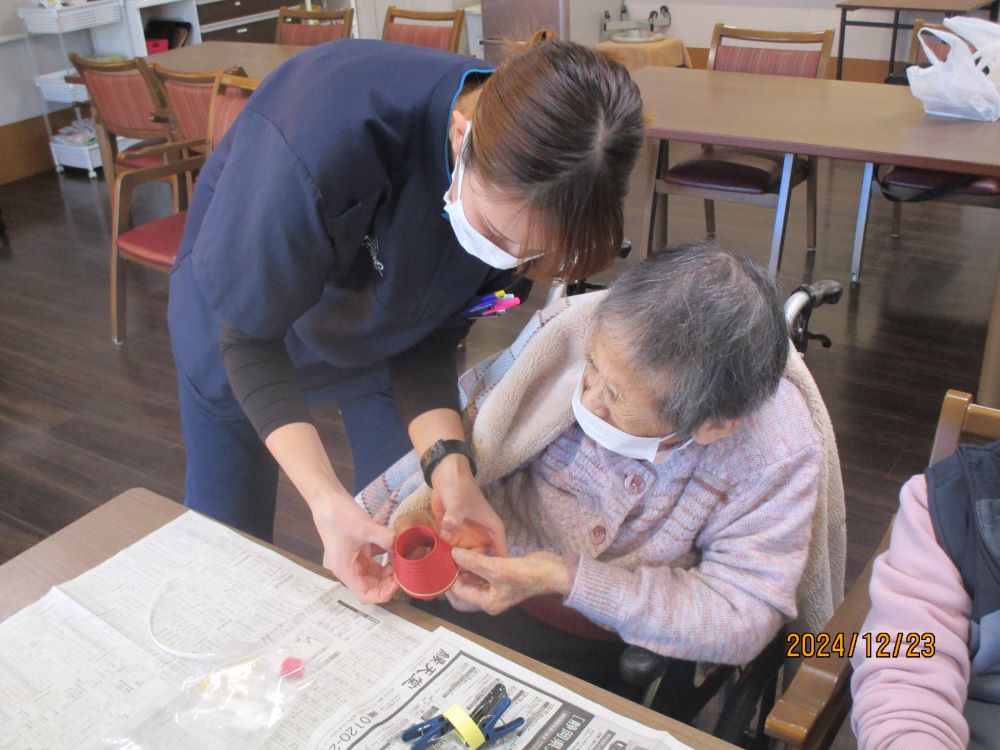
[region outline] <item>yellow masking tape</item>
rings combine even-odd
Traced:
[[[457,704],[444,711],[442,715],[453,727],[463,741],[471,750],[475,750],[485,743],[486,739],[479,727],[466,710]]]

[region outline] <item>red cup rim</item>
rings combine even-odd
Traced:
[[[413,526],[398,534],[392,548],[395,554],[394,569],[394,576],[403,591],[412,596],[423,599],[432,599],[439,596],[450,588],[458,576],[458,568],[451,555],[451,546],[443,540],[431,529],[425,526]],[[424,556],[416,560],[411,560],[406,557],[418,544],[429,544],[431,548]]]

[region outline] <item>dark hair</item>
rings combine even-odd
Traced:
[[[775,393],[786,366],[789,344],[783,310],[773,278],[746,258],[708,242],[680,246],[649,257],[616,280],[597,310],[599,326],[609,326],[618,340],[629,342],[631,359],[636,369],[664,382],[669,393],[661,401],[661,418],[681,434],[689,435],[707,420],[737,419],[755,410]]]
[[[546,255],[531,264],[530,275],[536,278],[579,279],[609,266],[623,242],[623,199],[645,135],[640,91],[624,67],[607,56],[578,44],[557,40],[539,32],[526,50],[510,55],[484,83],[473,114],[474,127],[466,156],[469,167],[485,185],[525,201],[532,216],[529,239],[533,246],[539,242]]]

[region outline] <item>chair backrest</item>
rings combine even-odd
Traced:
[[[70,60],[79,72],[88,90],[96,115],[107,129],[112,134],[143,139],[155,138],[164,139],[170,134],[170,123],[157,122],[155,118],[165,110],[166,104],[153,89],[142,72],[136,59],[117,62],[100,62],[84,58],[74,53],[69,53]]]
[[[934,438],[929,465],[933,465],[954,453],[959,443],[966,438],[976,438],[990,441],[1000,439],[1000,409],[974,404],[972,394],[950,389],[944,397]]]
[[[718,22],[714,28],[708,59],[708,70],[816,78],[826,78],[833,39],[833,29],[820,32],[789,32],[743,29],[730,27]],[[727,40],[756,43],[762,46],[725,44]],[[784,45],[795,45],[797,49],[784,49]]]
[[[276,29],[276,42],[280,44],[311,46],[331,41],[350,38],[354,13],[353,8],[332,11],[320,10],[310,11],[280,7]]]
[[[208,133],[207,137],[210,149],[214,150],[247,104],[251,95],[261,83],[258,79],[219,73],[215,78],[209,116]]]
[[[464,10],[460,9],[450,12],[431,12],[407,10],[391,6],[387,9],[382,36],[383,40],[399,42],[454,52],[458,51],[464,20]]]
[[[196,140],[205,139],[207,135],[211,100],[216,76],[216,72],[190,73],[170,70],[138,58],[137,62],[140,70],[159,97],[166,105],[165,115],[172,127],[176,140]]]

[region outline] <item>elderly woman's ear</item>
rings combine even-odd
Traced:
[[[701,445],[708,445],[724,438],[731,434],[738,424],[740,420],[732,419],[720,419],[716,420],[707,420],[693,432],[691,436],[695,442]]]

